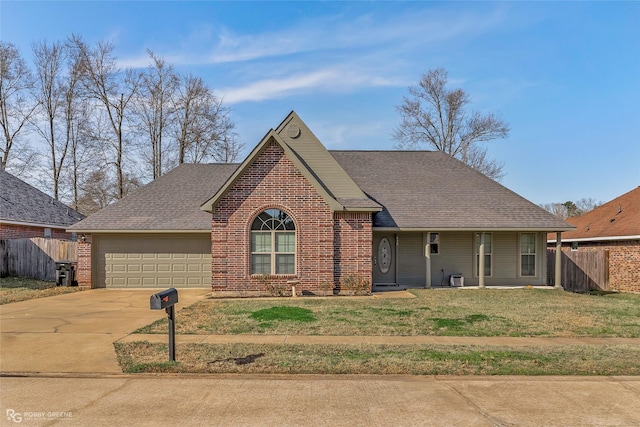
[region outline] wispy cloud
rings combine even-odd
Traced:
[[[226,103],[231,104],[249,101],[261,101],[269,99],[279,99],[296,94],[303,94],[310,91],[320,89],[331,91],[353,90],[363,86],[392,86],[397,85],[396,81],[372,74],[361,73],[356,70],[348,70],[342,67],[328,67],[320,70],[299,73],[280,78],[265,79],[252,82],[242,86],[223,89],[219,90]]]

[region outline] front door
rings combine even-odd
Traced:
[[[396,285],[396,235],[392,233],[383,233],[374,235],[373,244],[373,269],[372,276],[374,285]]]

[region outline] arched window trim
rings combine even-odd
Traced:
[[[297,234],[294,220],[285,210],[278,208],[268,208],[261,211],[255,216],[250,228],[250,258],[249,267],[251,275],[270,275],[291,276],[296,274],[297,265],[296,258]]]

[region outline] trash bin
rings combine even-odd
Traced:
[[[61,261],[56,261],[56,282],[57,286],[77,286],[77,282],[75,279],[76,262],[67,260]]]

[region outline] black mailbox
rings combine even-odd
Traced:
[[[172,306],[178,302],[178,291],[174,288],[169,288],[169,289],[159,292],[150,296],[150,308],[158,310],[167,308]]]

